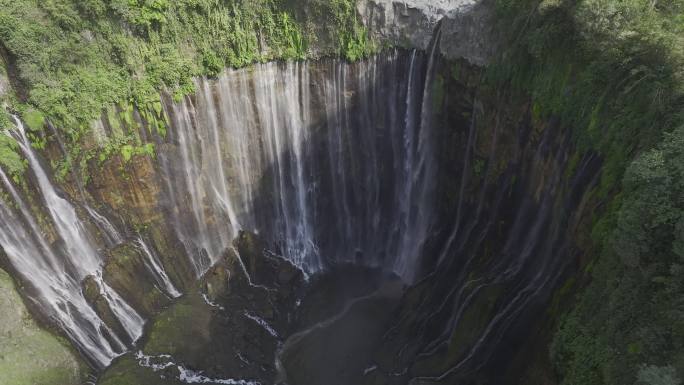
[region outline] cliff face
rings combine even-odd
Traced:
[[[107,109],[73,144],[62,128],[40,118],[23,131],[11,131],[27,167],[25,180],[3,176],[4,225],[28,230],[6,234],[3,246],[20,245],[2,261],[38,300],[34,310],[51,318],[98,370],[115,363],[101,380],[108,385],[162,381],[160,375],[180,381],[221,379],[228,375],[270,381],[293,379],[301,385],[330,377],[358,383],[400,384],[503,381],[489,373],[511,369],[506,360],[524,347],[534,320],[548,326],[543,310],[578,253],[577,230],[594,204],[585,195],[595,182],[602,162],[593,153],[577,153],[567,128],[553,120],[539,118],[527,102],[510,98],[483,81],[481,69],[494,55],[491,5],[486,1],[401,2],[372,0],[357,2],[359,16],[377,42],[406,49],[387,50],[355,64],[336,59],[262,64],[192,79],[193,93],[161,92],[145,103],[122,103]],[[352,322],[373,318],[368,336],[352,335],[338,353],[351,354],[361,345],[364,353],[340,373],[336,367],[313,378],[304,362],[321,354],[319,330],[339,330],[334,311],[342,311]],[[369,301],[345,306],[346,297],[327,310],[315,296],[319,284],[333,298],[338,288],[326,289],[324,281],[305,282],[304,278],[350,265],[374,271],[349,282],[373,282],[355,295],[369,295]],[[251,248],[241,229],[258,232],[265,242]],[[46,288],[35,279],[56,275],[67,278]],[[65,303],[76,316],[73,325],[65,322]],[[56,166],[68,158],[70,167],[55,173]],[[23,254],[31,255],[32,267],[22,263]],[[141,352],[112,361],[133,348]],[[314,326],[314,332],[298,335],[299,329]],[[315,304],[298,309],[301,298]]]
[[[423,50],[427,50],[434,36],[435,31],[439,29],[443,36],[439,44],[440,54],[450,60],[463,59],[474,65],[483,66],[489,62],[497,50],[493,19],[494,7],[490,0],[453,0],[431,1],[416,0],[408,1],[380,0],[365,0],[357,3],[357,8],[366,26],[370,29],[372,36],[388,44]]]
[[[210,323],[223,322],[202,299],[195,281],[198,275],[216,276],[215,291],[225,293],[225,279],[237,273],[234,258],[228,274],[217,271],[211,265],[225,261],[219,252],[231,247],[237,226],[258,231],[267,241],[264,247],[291,260],[309,275],[345,263],[377,267],[402,276],[412,286],[403,294],[377,298],[393,317],[380,319],[372,345],[363,347],[369,354],[349,379],[358,383],[427,381],[442,383],[458,380],[488,383],[492,366],[504,372],[508,355],[525,346],[524,337],[531,332],[530,318],[547,325],[542,310],[578,252],[574,239],[589,204],[584,194],[595,182],[601,161],[591,154],[575,154],[566,130],[555,122],[535,119],[529,105],[508,101],[481,82],[479,70],[464,61],[433,60],[417,52],[398,51],[352,65],[330,60],[299,67],[293,64],[270,64],[228,73],[217,80],[198,80],[199,93],[176,103],[168,97],[156,117],[125,108],[103,117],[101,140],[112,140],[129,132],[140,136],[140,147],[153,143],[155,154],[117,154],[106,160],[92,159],[84,165],[89,176],[79,191],[78,171],[65,187],[96,243],[105,249],[102,277],[138,314],[151,322],[162,316],[183,323],[183,314],[202,311]],[[154,338],[160,346],[143,352],[158,359],[169,353],[199,368],[211,367],[215,379],[230,373],[206,360],[210,346],[184,356],[173,333],[159,331]],[[127,335],[125,321],[92,277],[84,283],[85,298],[115,335]],[[318,348],[305,338],[283,357],[288,375],[299,378],[308,370],[296,364]],[[174,301],[169,285],[190,296],[167,315],[157,315]],[[86,215],[89,207],[105,217],[105,222]],[[269,323],[284,322],[274,315],[259,315]],[[245,295],[237,286],[224,295]],[[249,372],[235,369],[233,375],[254,376]],[[47,152],[59,151],[53,138]],[[283,338],[293,332],[285,321]],[[357,376],[374,365],[372,375]],[[128,357],[124,368],[139,362]],[[298,122],[309,122],[300,133]],[[150,269],[155,260],[162,269]],[[397,76],[407,83],[396,85]],[[109,235],[107,223],[116,229]]]
[[[556,290],[577,268],[578,258],[584,254],[581,244],[592,213],[598,204],[589,193],[600,179],[601,159],[595,154],[578,152],[571,143],[570,130],[555,120],[537,119],[528,104],[513,103],[505,93],[494,92],[479,78],[480,70],[463,63],[445,62],[439,80],[444,88],[442,104],[438,104],[436,120],[440,169],[439,183],[441,218],[423,260],[426,272],[424,278],[406,291],[391,323],[375,351],[376,368],[369,383],[473,383],[518,383],[526,368],[535,367],[535,375],[525,380],[531,383],[554,382],[552,369],[546,365],[546,344],[556,316],[550,304]],[[530,359],[520,363],[511,358],[530,353]]]

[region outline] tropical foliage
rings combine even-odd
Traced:
[[[531,95],[535,113],[541,116],[555,116],[574,129],[578,151],[597,151],[605,162],[600,186],[592,193],[605,209],[595,214],[592,230],[591,263],[585,267],[588,283],[576,298],[575,307],[562,317],[551,351],[561,382],[568,385],[679,384],[684,376],[684,112],[684,2],[679,0],[566,0],[520,1],[498,0],[499,17],[509,25],[510,47],[501,63],[490,70],[489,75],[496,84],[507,83],[524,95]]]
[[[354,61],[372,53],[373,46],[355,11],[355,0],[308,0],[306,5],[282,0],[0,0],[0,51],[18,87],[19,100],[9,100],[12,109],[18,112],[29,109],[38,111],[63,133],[74,159],[80,158],[78,147],[82,138],[91,128],[92,123],[113,105],[130,106],[146,110],[150,104],[159,103],[159,91],[164,88],[179,98],[194,91],[193,78],[199,76],[216,76],[226,67],[242,67],[254,62],[278,59],[302,60],[314,54],[342,55]],[[329,52],[313,52],[309,46],[321,38],[315,31],[317,25],[328,25],[326,38],[333,41]],[[311,9],[311,16],[302,9]]]

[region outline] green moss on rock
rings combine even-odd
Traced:
[[[86,373],[85,366],[61,339],[40,328],[31,318],[19,295],[16,291],[12,281],[8,274],[0,269],[0,382],[4,385],[80,385]]]
[[[145,347],[145,353],[150,354],[175,354],[180,352],[190,356],[194,347],[201,349],[211,342],[210,325],[212,314],[212,309],[204,304],[200,296],[196,294],[188,294],[173,306],[159,315],[155,320]]]

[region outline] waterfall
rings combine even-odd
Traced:
[[[277,290],[255,283],[233,241],[243,229],[261,234],[273,251],[301,269],[306,277],[339,264],[353,263],[395,273],[408,285],[418,280],[421,255],[430,255],[435,270],[417,286],[421,300],[405,304],[387,335],[405,338],[385,338],[383,344],[399,343],[395,373],[403,377],[417,363],[441,356],[467,324],[470,309],[498,292],[489,319],[483,319],[475,339],[462,347],[463,352],[438,373],[418,374],[414,381],[442,379],[484,365],[526,311],[545,298],[564,272],[570,241],[563,237],[571,219],[557,213],[574,212],[578,198],[599,168],[593,156],[583,159],[569,187],[563,183],[568,147],[549,127],[538,140],[519,135],[520,154],[511,155],[496,149],[504,132],[497,117],[483,177],[473,167],[481,158],[483,131],[478,99],[473,101],[470,123],[463,123],[461,147],[445,149],[433,138],[433,88],[439,31],[429,52],[394,50],[354,64],[331,58],[315,62],[284,62],[257,64],[249,68],[225,71],[216,79],[195,79],[196,93],[174,101],[166,94],[163,105],[170,126],[166,137],[155,136],[161,194],[158,207],[186,249],[197,278],[205,274],[226,250],[232,250],[250,286],[272,291]],[[145,320],[103,279],[103,259],[96,243],[74,206],[56,190],[31,145],[21,122],[16,118],[16,130],[10,133],[28,162],[34,194],[22,195],[1,168],[0,242],[12,270],[26,287],[24,294],[71,339],[98,368],[106,366],[141,337]],[[171,299],[182,295],[164,269],[159,246],[139,235],[133,241],[151,282]],[[119,246],[125,239],[113,224],[88,205],[80,185],[83,215],[100,229],[107,247]],[[441,214],[436,211],[438,174],[453,178],[454,207]],[[439,173],[436,152],[455,151],[454,174]],[[272,334],[277,334],[258,316],[244,313]],[[97,303],[86,297],[84,286],[96,289]],[[430,252],[425,250],[429,234],[436,234]],[[98,141],[106,131],[99,125]],[[221,308],[203,296],[209,306]],[[435,232],[437,224],[449,227]],[[527,186],[538,186],[532,195]]]
[[[28,160],[31,168],[36,178],[48,211],[57,231],[64,241],[67,253],[74,259],[74,266],[83,277],[98,269],[100,264],[100,259],[95,249],[86,234],[86,229],[78,218],[75,210],[69,202],[59,196],[50,181],[37,158],[26,135],[23,124],[19,119],[15,118],[17,130],[17,143]]]
[[[166,112],[172,123],[168,141],[173,147],[159,153],[166,175],[172,222],[191,255],[198,275],[203,274],[242,228],[261,233],[274,242],[281,253],[306,273],[315,273],[331,265],[350,262],[382,267],[412,282],[415,273],[417,260],[432,224],[433,210],[431,203],[435,177],[429,114],[431,91],[427,85],[434,58],[419,52],[390,51],[363,62],[350,64],[339,60],[258,64],[248,69],[226,71],[216,80],[198,79],[196,96],[166,103]],[[396,112],[406,113],[404,119],[395,119]]]
[[[173,298],[178,298],[183,294],[176,288],[164,269],[158,257],[142,238],[140,237],[136,240],[137,246],[142,250],[146,257],[145,266],[155,279],[160,289]]]
[[[1,219],[0,242],[12,266],[31,287],[35,292],[34,301],[55,321],[83,352],[99,366],[106,366],[126,348],[120,337],[102,321],[85,299],[80,283],[88,276],[93,276],[99,287],[100,293],[117,319],[128,334],[128,339],[135,342],[142,334],[143,319],[110,287],[102,280],[101,267],[102,259],[97,251],[85,226],[79,219],[73,206],[57,193],[31,146],[21,121],[15,117],[16,129],[13,134],[36,179],[41,197],[57,236],[64,243],[63,253],[49,243],[39,226],[33,214],[2,170],[0,176],[4,186],[11,196],[17,209],[16,213],[7,202],[0,202]]]
[[[118,245],[124,242],[124,240],[122,236],[112,223],[107,220],[104,216],[100,214],[89,206],[85,204],[85,209],[93,220],[98,226],[102,232],[107,242],[110,247]]]
[[[116,335],[102,322],[81,294],[80,281],[70,275],[66,263],[55,254],[39,230],[33,216],[12,186],[3,171],[0,168],[0,176],[6,189],[11,193],[21,215],[17,215],[7,203],[0,200],[0,209],[2,225],[0,229],[0,243],[14,269],[20,274],[22,278],[30,283],[35,293],[33,298],[40,303],[46,314],[59,324],[78,346],[82,350],[101,365],[107,365],[117,354],[117,350],[124,346],[120,340],[111,341],[106,337]],[[23,227],[24,222],[28,223],[29,232]]]
[[[337,264],[352,263],[384,268],[411,282],[433,219],[432,195],[435,171],[429,123],[431,90],[428,84],[433,58],[421,52],[390,51],[356,64],[332,59],[315,62],[286,62],[259,64],[247,69],[227,70],[216,80],[196,79],[197,94],[176,102],[168,100],[163,104],[170,123],[169,136],[159,139],[157,148],[164,198],[164,213],[187,250],[197,277],[207,272],[242,229],[260,233],[283,255],[308,275]],[[22,196],[1,169],[0,178],[9,198],[0,202],[0,243],[11,265],[28,287],[27,293],[44,314],[60,326],[77,347],[99,367],[104,367],[142,336],[144,320],[103,278],[103,259],[92,234],[78,215],[77,209],[57,191],[31,145],[21,121],[15,117],[16,127],[11,133],[28,163],[45,216],[39,215],[30,198]],[[140,237],[135,241],[151,278],[160,290],[173,299],[182,295],[165,271],[155,248]],[[115,247],[125,240],[115,226],[83,201],[83,214],[100,229],[107,247]],[[106,324],[86,297],[83,287],[86,277],[113,317],[114,326]]]

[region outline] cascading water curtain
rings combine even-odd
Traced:
[[[412,282],[418,259],[432,223],[435,174],[429,113],[431,58],[421,52],[390,51],[354,65],[338,60],[260,64],[251,68],[226,72],[217,80],[197,79],[197,94],[178,103],[166,103],[166,112],[173,126],[163,146],[157,146],[170,222],[187,248],[198,276],[204,273],[230,245],[240,228],[259,232],[276,247],[277,251],[310,275],[333,264],[349,262],[385,268]],[[41,229],[25,198],[0,169],[0,180],[11,201],[0,201],[0,243],[13,267],[29,285],[32,296],[46,315],[54,320],[96,366],[105,367],[142,335],[144,319],[102,279],[102,258],[93,237],[77,214],[75,206],[58,193],[27,138],[19,119],[13,134],[33,174],[53,234],[64,243],[64,251],[54,246]],[[152,280],[172,298],[181,295],[161,267],[158,258],[141,238],[136,243],[143,253]],[[105,323],[85,297],[82,282],[90,277],[121,330]],[[103,217],[86,206],[84,213],[102,228],[111,247],[123,242],[121,234]]]
[[[71,339],[96,366],[105,367],[142,335],[144,321],[102,278],[101,268],[102,260],[90,235],[71,203],[59,195],[42,166],[27,137],[22,122],[15,118],[16,128],[13,134],[36,179],[43,203],[54,231],[64,245],[63,252],[49,243],[43,234],[37,220],[22,196],[15,188],[4,172],[0,168],[0,179],[4,188],[11,195],[12,203],[0,201],[0,244],[7,255],[12,266],[30,286],[39,306]],[[88,276],[92,276],[102,296],[127,335],[119,335],[107,325],[93,309],[84,296],[81,284]]]
[[[340,60],[325,60],[317,63],[297,62],[259,64],[251,68],[225,72],[216,80],[197,80],[197,96],[186,98],[178,103],[167,103],[166,112],[173,124],[165,148],[159,155],[165,175],[171,221],[191,254],[198,275],[203,274],[228,246],[240,228],[259,232],[274,242],[279,252],[307,273],[314,273],[332,264],[349,262],[385,268],[412,282],[418,258],[432,224],[435,163],[433,158],[430,114],[432,57],[419,52],[391,51],[362,62],[350,64]]]

